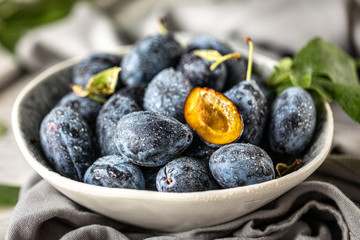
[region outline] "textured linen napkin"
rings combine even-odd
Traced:
[[[209,227],[195,229],[184,232],[170,233],[155,231],[134,227],[120,222],[114,221],[80,206],[63,195],[35,174],[27,186],[23,187],[19,201],[14,211],[7,234],[7,239],[61,239],[65,240],[84,239],[199,239],[312,239],[326,240],[331,239],[360,239],[360,211],[359,207],[360,199],[360,180],[358,176],[360,169],[360,158],[334,156],[328,158],[312,178],[317,179],[336,179],[336,185],[317,180],[305,181],[269,204],[249,214],[229,222]],[[344,189],[349,195],[345,195],[338,187]],[[342,175],[343,171],[347,175]]]
[[[100,13],[88,4],[78,3],[69,17],[57,23],[36,29],[24,37],[17,47],[17,55],[29,69],[38,70],[66,58],[92,51],[104,50],[134,41],[153,31],[149,23],[159,16],[165,15],[171,20],[169,27],[177,31],[190,31],[196,33],[210,34],[238,42],[246,34],[257,40],[257,46],[276,56],[280,56],[297,51],[307,40],[316,35],[320,35],[354,55],[359,54],[360,18],[352,12],[359,10],[359,1],[323,0],[315,1],[285,0],[259,1],[187,1],[150,1],[110,1],[103,6],[106,14]],[[350,121],[335,104],[334,109],[335,125],[335,135],[333,151],[341,154],[329,156],[321,167],[310,178],[274,201],[260,209],[230,222],[210,227],[175,233],[158,232],[127,225],[107,218],[78,205],[60,193],[35,174],[21,190],[20,199],[14,211],[6,237],[8,239],[165,239],[360,239],[360,175],[359,126]],[[106,16],[112,17],[117,28]],[[109,45],[103,45],[104,38]]]

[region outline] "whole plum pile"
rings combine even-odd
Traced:
[[[198,37],[187,43],[187,47],[183,47],[171,33],[152,35],[136,43],[128,53],[121,57],[107,53],[92,54],[77,64],[73,70],[73,83],[82,88],[88,88],[81,93],[71,92],[63,97],[43,119],[40,129],[40,140],[45,155],[51,167],[61,175],[79,181],[100,186],[110,187],[155,190],[163,192],[189,192],[238,187],[269,181],[276,177],[276,168],[272,156],[289,156],[294,159],[299,157],[310,143],[315,131],[316,119],[316,109],[311,95],[300,87],[290,87],[272,99],[272,89],[257,79],[251,78],[252,50],[252,41],[247,39],[250,49],[248,58],[241,57],[226,43],[210,36]],[[120,73],[116,72],[111,76],[116,79],[110,84],[104,84],[95,91],[90,88],[100,85],[93,82],[95,76],[100,76],[102,72],[115,67],[121,67]],[[102,91],[107,85],[112,85],[113,91]],[[94,93],[100,95],[94,98]]]

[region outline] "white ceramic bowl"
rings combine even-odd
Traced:
[[[18,96],[13,109],[12,123],[16,140],[21,151],[25,158],[35,171],[40,175],[50,184],[72,200],[94,211],[116,220],[142,227],[166,231],[181,231],[223,223],[235,219],[261,207],[283,194],[303,181],[317,169],[325,159],[330,149],[333,137],[333,117],[329,105],[325,104],[322,109],[318,110],[319,119],[314,140],[303,158],[304,165],[299,169],[281,178],[258,184],[237,188],[188,193],[164,193],[144,190],[118,189],[95,186],[79,182],[66,178],[51,170],[45,159],[39,143],[39,127],[42,119],[50,110],[59,99],[69,91],[69,85],[71,81],[72,68],[80,59],[76,58],[63,62],[47,70],[29,83]],[[254,69],[266,79],[271,73],[276,62],[266,57],[254,54]],[[129,49],[124,48],[116,52],[121,55]],[[247,50],[242,51],[246,57]]]

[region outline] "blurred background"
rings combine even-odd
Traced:
[[[156,32],[159,17],[167,17],[169,30],[173,31],[184,41],[193,35],[211,35],[229,42],[234,48],[244,46],[243,40],[244,36],[250,36],[255,42],[255,52],[259,52],[278,60],[285,56],[291,56],[312,38],[317,35],[338,46],[352,56],[358,58],[360,54],[360,0],[354,0],[250,0],[183,0],[179,1],[163,0],[95,0],[91,1],[63,0],[0,0],[0,186],[0,238],[4,236],[13,207],[16,202],[20,186],[25,183],[32,171],[23,158],[15,142],[11,128],[11,110],[17,94],[33,77],[52,65],[69,58],[97,51],[110,51],[135,42],[139,39]],[[347,117],[334,102],[335,133],[337,137],[334,141],[337,151],[344,151],[354,155],[360,156],[358,145],[360,141],[360,126]],[[343,144],[348,134],[358,136],[356,140]]]

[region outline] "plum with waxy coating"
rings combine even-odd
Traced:
[[[233,144],[225,145],[214,152],[210,158],[209,165],[211,172],[217,182],[224,188],[230,188],[255,184],[271,180],[275,178],[275,172],[272,160],[264,150],[257,146],[251,144],[239,143],[235,143]]]
[[[192,192],[210,190],[217,189],[218,185],[212,177],[210,172],[205,163],[196,159],[188,157],[181,157],[173,160],[160,169],[157,175],[156,182],[156,186],[159,192]]]
[[[165,165],[169,161],[178,156],[191,144],[193,137],[191,129],[174,118],[157,112],[145,111],[138,111],[126,115],[118,121],[115,136],[115,143],[118,150],[121,154],[127,157],[134,163],[141,166],[154,167]]]
[[[103,186],[113,188],[145,189],[145,182],[144,177],[139,167],[130,162],[128,159],[122,156],[112,155],[108,155],[99,158],[88,168],[85,174],[84,178],[84,182],[87,183],[99,186]]]
[[[243,119],[244,129],[242,134],[238,142],[251,143],[257,145],[260,143],[263,137],[268,113],[268,109],[267,100],[255,81],[253,79],[248,81],[242,81],[231,88],[224,93],[237,107]]]
[[[188,43],[187,48],[188,52],[192,51],[196,49],[213,49],[219,51],[223,55],[229,54],[235,51],[226,43],[212,36],[200,36],[193,39]],[[245,79],[246,74],[247,62],[246,58],[241,57],[240,60],[230,59],[224,63],[226,67],[227,71],[227,75],[224,90],[228,89],[243,79]]]
[[[149,84],[145,91],[144,98],[144,109],[148,110],[162,113],[166,115],[171,116],[177,119],[182,122],[185,122],[184,115],[184,103],[192,88],[192,86],[188,80],[184,76],[180,71],[176,71],[172,68],[168,68],[163,70],[154,77]]]
[[[85,88],[91,78],[95,75],[105,70],[113,67],[117,67],[120,65],[121,59],[119,56],[111,54],[105,53],[95,53],[90,55],[84,59],[74,66],[73,73],[73,83],[82,87]],[[120,85],[118,83],[117,88],[118,89]]]
[[[146,87],[147,87],[147,84],[139,84],[141,85],[130,87],[126,87],[122,88],[116,92],[116,93],[134,100],[138,105],[140,107],[144,106],[143,105],[143,101]]]
[[[288,154],[293,155],[301,153],[309,144],[315,131],[316,123],[316,111],[314,102],[310,94],[300,87],[292,87],[285,90],[278,95],[275,100],[272,107],[269,128],[269,143],[273,151],[282,154]]]
[[[79,114],[68,107],[55,107],[45,116],[41,123],[40,130],[40,140],[42,148],[51,166],[53,166],[54,170],[63,176],[76,180],[81,181],[86,170],[92,163],[94,160],[94,152],[89,128],[86,122]]]
[[[99,113],[97,118],[96,125],[96,134],[98,138],[98,144],[102,155],[120,155],[115,145],[114,139],[114,135],[116,128],[117,123],[119,119],[128,113],[141,110],[134,100],[120,94],[121,93],[116,93],[110,97],[108,101],[104,104]]]
[[[197,55],[193,52],[191,52],[183,55],[181,58],[177,67],[177,70],[183,73],[183,74],[191,83],[195,87],[197,86],[202,87],[206,87],[211,88],[217,91],[222,91],[224,87],[227,74],[225,63],[221,63],[213,72],[210,68],[213,62],[205,60]]]
[[[180,57],[183,53],[183,49],[172,34],[156,34],[148,37],[137,42],[128,53],[124,55],[121,65],[122,71],[120,72],[123,83],[128,86],[135,86],[143,83],[147,83],[151,81],[153,77],[163,69],[176,66]]]
[[[86,120],[90,127],[92,131],[95,131],[96,119],[101,108],[103,104],[90,98],[86,97],[81,97],[77,96],[74,92],[71,92],[67,94],[57,103],[57,106],[64,106],[72,108],[75,112],[77,112]]]

